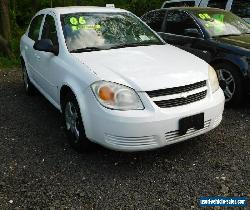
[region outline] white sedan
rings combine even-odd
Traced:
[[[125,10],[113,8],[89,7],[66,7],[40,10],[33,18],[26,32],[22,37],[20,45],[22,66],[25,89],[30,96],[37,89],[63,114],[70,144],[78,151],[88,150],[93,142],[108,148],[121,151],[137,151],[153,149],[186,140],[205,133],[217,127],[221,123],[224,106],[224,96],[222,91],[219,87],[217,76],[213,68],[198,58],[173,46],[167,44],[152,30],[133,14]]]

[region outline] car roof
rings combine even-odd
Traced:
[[[189,12],[187,11],[194,12],[199,12],[214,11],[218,11],[223,12],[221,11],[225,12],[225,10],[217,8],[205,7],[173,7],[169,8],[163,8],[158,10],[176,10],[185,11]]]
[[[55,13],[60,15],[63,14],[79,13],[83,12],[90,13],[115,13],[124,12],[128,12],[128,11],[118,8],[109,7],[105,7],[89,6],[70,6],[68,7],[63,7],[47,8],[39,11],[38,13],[45,13],[51,11]]]

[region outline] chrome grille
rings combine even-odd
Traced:
[[[158,106],[162,108],[166,108],[178,106],[185,105],[201,100],[205,98],[207,93],[207,91],[202,91],[204,92],[201,92],[197,94],[191,95],[186,98],[180,98],[168,100],[159,101],[155,101],[155,102]]]
[[[124,147],[143,147],[152,146],[156,146],[158,145],[157,141],[156,136],[152,136],[136,137],[129,137],[115,136],[106,134],[105,137],[105,141],[110,144],[117,146]]]
[[[165,89],[151,91],[147,91],[147,94],[152,98],[162,96],[177,94],[179,93],[191,91],[199,88],[207,86],[206,85],[206,81],[203,81],[189,85],[177,87]]]

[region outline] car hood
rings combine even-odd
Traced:
[[[218,37],[215,37],[215,40],[219,41],[219,42],[232,45],[242,48],[249,50],[250,50],[250,34],[241,34],[243,35],[235,36]]]
[[[117,49],[78,53],[72,53],[72,55],[78,59],[82,63],[88,66],[91,70],[95,72],[100,80],[110,81],[129,86],[138,91],[146,91],[169,88],[187,85],[208,79],[208,64],[191,54],[170,45],[155,45],[153,46],[148,46],[132,47]]]

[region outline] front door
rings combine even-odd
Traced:
[[[37,51],[38,56],[40,57],[39,72],[39,81],[41,85],[42,91],[51,99],[55,102],[58,102],[58,96],[57,77],[56,77],[60,60],[57,53],[43,52]],[[41,39],[50,39],[52,42],[54,47],[59,54],[59,47],[57,31],[56,23],[54,17],[50,15],[46,15],[42,30]]]
[[[182,11],[178,11],[172,10],[174,11],[169,11],[166,15],[165,22],[164,20],[163,26],[163,30],[160,34],[164,40],[168,43],[178,47],[191,53],[199,57],[208,62],[210,61],[211,57],[209,47],[207,42],[204,38],[204,36],[202,32],[199,27],[194,20],[188,13]]]

